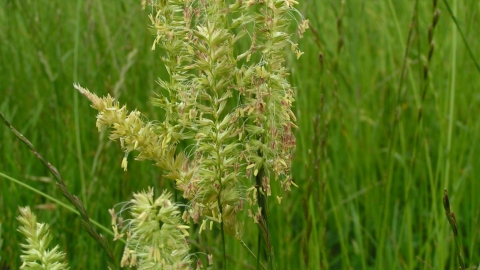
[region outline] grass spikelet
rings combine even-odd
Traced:
[[[20,256],[24,264],[19,269],[39,270],[61,270],[68,269],[68,265],[64,263],[65,259],[65,253],[61,252],[58,245],[51,249],[48,248],[53,238],[50,232],[49,225],[44,223],[37,223],[37,218],[31,211],[29,207],[19,207],[20,214],[17,218],[21,225],[17,230],[25,236],[27,243],[21,245],[23,249],[23,255]]]

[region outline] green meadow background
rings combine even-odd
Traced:
[[[480,61],[480,2],[471,0],[439,0],[434,9],[434,1],[379,1],[302,0],[297,8],[310,22],[311,28],[298,43],[305,53],[297,62],[293,54],[286,60],[291,72],[291,83],[296,88],[297,146],[292,171],[297,187],[284,197],[280,206],[273,197],[269,209],[272,240],[278,269],[458,269],[454,239],[442,205],[443,192],[447,187],[459,230],[459,238],[467,267],[474,269],[480,265],[480,72],[475,63]],[[131,154],[127,173],[120,166],[123,156],[118,143],[108,141],[106,132],[98,133],[94,123],[96,113],[72,85],[76,82],[100,95],[110,93],[132,109],[137,108],[152,120],[161,120],[162,111],[151,106],[148,98],[160,88],[154,81],[166,74],[157,51],[150,50],[154,38],[148,28],[150,10],[142,10],[139,0],[102,1],[0,0],[0,110],[12,123],[62,175],[70,191],[82,199],[91,218],[109,227],[110,219],[107,209],[132,198],[132,193],[153,186],[157,189],[172,189],[172,183],[162,178],[160,171],[148,162],[134,162]],[[18,269],[21,264],[19,244],[24,240],[17,231],[18,206],[31,206],[40,221],[50,223],[57,244],[66,252],[71,269],[107,269],[107,255],[82,227],[77,215],[13,181],[11,177],[66,203],[49,172],[3,123],[0,129],[0,218],[2,239],[0,269]],[[214,255],[214,269],[221,267],[221,251],[218,229],[197,234],[194,226],[191,239],[192,253],[206,265],[206,253]],[[228,269],[256,269],[256,261],[238,241],[227,237]],[[245,218],[245,244],[256,254],[257,230],[251,219]],[[436,10],[440,12],[439,20],[429,39],[429,29]],[[450,15],[445,1],[457,18],[458,26],[464,33],[464,41]],[[123,244],[111,242],[119,261]]]

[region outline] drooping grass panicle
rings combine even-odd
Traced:
[[[20,269],[32,269],[57,270],[68,269],[68,266],[65,262],[65,253],[61,252],[58,245],[52,249],[48,249],[53,238],[50,232],[48,224],[41,223],[37,223],[37,218],[31,211],[29,207],[19,207],[20,214],[17,218],[21,225],[18,229],[25,237],[27,242],[20,245],[23,249],[21,257],[23,263]]]

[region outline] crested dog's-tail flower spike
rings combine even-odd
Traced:
[[[37,218],[31,211],[29,207],[19,207],[20,214],[17,218],[21,225],[17,230],[26,237],[27,243],[20,246],[23,248],[23,255],[20,256],[23,263],[20,269],[34,269],[57,270],[61,270],[68,269],[68,265],[64,263],[65,259],[65,253],[61,252],[58,245],[49,250],[48,247],[53,238],[49,231],[49,224],[37,223]]]
[[[129,207],[132,218],[125,221],[124,227],[126,231],[127,239],[127,243],[121,263],[122,266],[138,266],[139,269],[190,269],[191,260],[189,254],[189,246],[186,240],[189,226],[182,223],[180,212],[177,205],[171,201],[172,194],[168,192],[163,192],[158,198],[154,199],[153,187],[148,190],[134,194],[134,199],[129,203]]]

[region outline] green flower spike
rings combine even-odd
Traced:
[[[59,245],[55,246],[51,251],[47,249],[52,240],[52,237],[49,231],[49,225],[42,223],[38,223],[35,215],[31,211],[29,207],[20,208],[20,214],[17,218],[21,224],[18,230],[20,232],[26,237],[27,244],[20,244],[23,249],[23,254],[21,257],[23,263],[20,269],[39,270],[59,270],[68,269],[67,263],[61,263],[65,260],[65,254],[59,250]]]
[[[148,190],[135,194],[131,202],[130,211],[133,218],[124,222],[127,238],[127,242],[121,262],[121,266],[136,266],[140,269],[190,269],[191,260],[189,256],[189,246],[185,238],[190,234],[187,231],[189,226],[182,224],[178,206],[171,201],[172,194],[168,192],[163,192],[161,196],[154,200],[153,195],[153,187]]]

